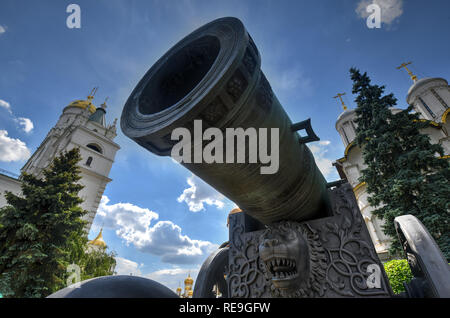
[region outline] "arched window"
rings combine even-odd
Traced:
[[[429,107],[424,101],[421,97],[418,97],[418,98],[423,105],[431,116],[434,118],[436,117],[435,115]]]
[[[97,152],[102,153],[102,151],[100,147],[98,145],[94,144],[88,144],[87,147]]]
[[[92,157],[88,157],[88,158],[85,164],[90,167],[93,159]]]

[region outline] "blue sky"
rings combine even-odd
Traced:
[[[285,1],[253,0],[203,1],[166,0],[154,1],[94,0],[49,1],[1,0],[0,5],[0,168],[19,173],[29,154],[34,151],[57,120],[65,106],[75,99],[84,99],[94,86],[100,86],[94,102],[99,106],[108,95],[107,122],[120,117],[123,105],[134,87],[151,65],[176,42],[198,27],[218,17],[233,16],[240,18],[252,36],[262,55],[262,68],[280,101],[293,121],[311,118],[314,130],[323,142],[310,144],[319,166],[329,181],[339,178],[330,163],[343,155],[344,147],[335,128],[335,122],[342,109],[333,97],[339,92],[347,92],[343,99],[349,107],[354,107],[348,69],[353,66],[367,72],[375,83],[386,85],[386,93],[393,92],[398,99],[398,107],[405,108],[405,97],[411,82],[406,72],[395,69],[403,62],[413,61],[411,68],[420,78],[431,76],[449,78],[449,58],[450,2],[443,0],[424,1],[378,0],[382,10],[382,28],[368,29],[363,9],[373,0]],[[94,237],[104,223],[104,237],[110,248],[118,254],[120,272],[147,276],[174,288],[190,273],[194,278],[202,262],[213,249],[228,239],[226,219],[234,204],[219,194],[169,158],[152,155],[119,132],[115,141],[121,146],[110,174],[113,180],[107,187],[90,235]],[[71,2],[81,6],[81,29],[67,29],[66,24],[66,8]]]

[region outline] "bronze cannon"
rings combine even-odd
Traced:
[[[146,149],[158,155],[174,157],[174,148],[180,151],[177,161],[238,205],[243,212],[229,215],[229,240],[205,260],[196,281],[193,297],[215,297],[212,293],[213,286],[225,297],[249,298],[262,297],[393,297],[384,268],[377,255],[351,187],[345,180],[327,183],[316,165],[311,152],[305,144],[318,139],[311,127],[309,120],[293,124],[275,95],[261,68],[261,57],[256,45],[240,20],[228,17],[215,20],[199,28],[177,43],[152,66],[133,90],[124,107],[121,119],[121,127],[124,134]],[[406,297],[450,297],[448,265],[431,237],[418,220],[412,217],[396,219],[396,226],[416,278],[408,287]],[[252,131],[270,132],[271,142],[264,143],[252,137]],[[272,163],[261,159],[261,154],[279,154],[274,169]],[[204,160],[202,148],[214,149],[214,160]],[[181,135],[176,132],[182,129],[195,139],[180,142]],[[255,140],[261,151],[259,161],[255,160]],[[236,135],[228,132],[240,130],[241,142],[234,143]],[[299,136],[300,129],[306,130],[307,136]],[[226,144],[222,159],[217,155],[223,151]],[[424,237],[419,241],[413,240],[417,236]]]
[[[283,220],[300,221],[326,216],[329,210],[325,179],[319,170],[309,149],[304,143],[306,137],[300,137],[296,130],[310,126],[293,124],[273,92],[270,85],[261,69],[261,59],[258,49],[240,20],[233,18],[222,18],[209,23],[194,31],[175,45],[151,67],[134,89],[124,107],[121,119],[122,132],[141,146],[158,155],[170,155],[174,142],[171,138],[172,131],[178,127],[185,127],[194,133],[194,120],[202,120],[203,128],[214,127],[224,131],[228,128],[279,128],[279,167],[277,173],[261,174],[262,162],[225,163],[181,162],[184,166],[233,201],[245,212],[265,224]],[[191,144],[192,153],[200,146],[201,140]],[[248,142],[244,156],[249,157]],[[235,137],[225,135],[224,139]],[[227,152],[234,150],[227,148]]]

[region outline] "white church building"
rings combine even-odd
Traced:
[[[356,122],[355,124],[356,113],[354,109],[349,110],[340,99],[344,107],[344,111],[338,118],[336,124],[336,129],[340,136],[345,147],[344,156],[336,160],[333,164],[337,169],[341,178],[347,179],[353,188],[356,199],[369,231],[377,252],[381,260],[387,260],[390,239],[383,233],[381,220],[372,215],[373,207],[369,205],[366,184],[357,180],[362,176],[361,171],[366,168],[363,159],[361,149],[355,144],[356,130]],[[420,114],[420,117],[430,121],[430,125],[420,132],[429,135],[431,143],[439,143],[443,147],[445,155],[441,158],[448,161],[450,150],[450,120],[448,120],[450,100],[450,88],[447,81],[442,78],[424,78],[419,80],[408,71],[414,82],[407,94],[406,100],[409,105],[413,105],[415,111]]]
[[[116,154],[120,147],[113,141],[116,136],[116,127],[117,119],[110,125],[106,125],[106,102],[99,107],[95,107],[92,102],[96,88],[85,100],[76,100],[65,107],[57,123],[50,131],[37,149],[22,168],[21,171],[38,176],[42,176],[42,170],[48,167],[54,158],[64,151],[68,151],[76,147],[80,149],[82,159],[79,163],[82,178],[80,182],[84,187],[78,195],[85,201],[80,206],[89,212],[83,217],[87,222],[86,231],[89,232],[106,185],[112,181],[108,176]],[[0,173],[0,208],[7,204],[4,194],[5,190],[19,195],[21,191],[21,180],[11,175]]]

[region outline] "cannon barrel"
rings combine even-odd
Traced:
[[[283,220],[301,221],[322,217],[328,213],[328,198],[325,179],[316,165],[311,152],[299,139],[299,135],[292,127],[292,123],[274,94],[269,83],[260,68],[261,58],[257,48],[241,21],[235,18],[228,17],[215,20],[199,28],[177,43],[152,66],[140,81],[127,100],[121,116],[121,128],[125,135],[155,154],[169,156],[172,148],[177,142],[171,139],[172,130],[183,126],[194,134],[194,120],[202,120],[203,128],[216,127],[224,132],[228,128],[256,128],[279,129],[279,169],[275,174],[261,174],[262,163],[216,163],[181,163],[188,169],[238,205],[245,212],[265,224]],[[195,147],[204,145],[205,141],[191,144],[193,153]],[[268,137],[268,149],[272,150]]]

